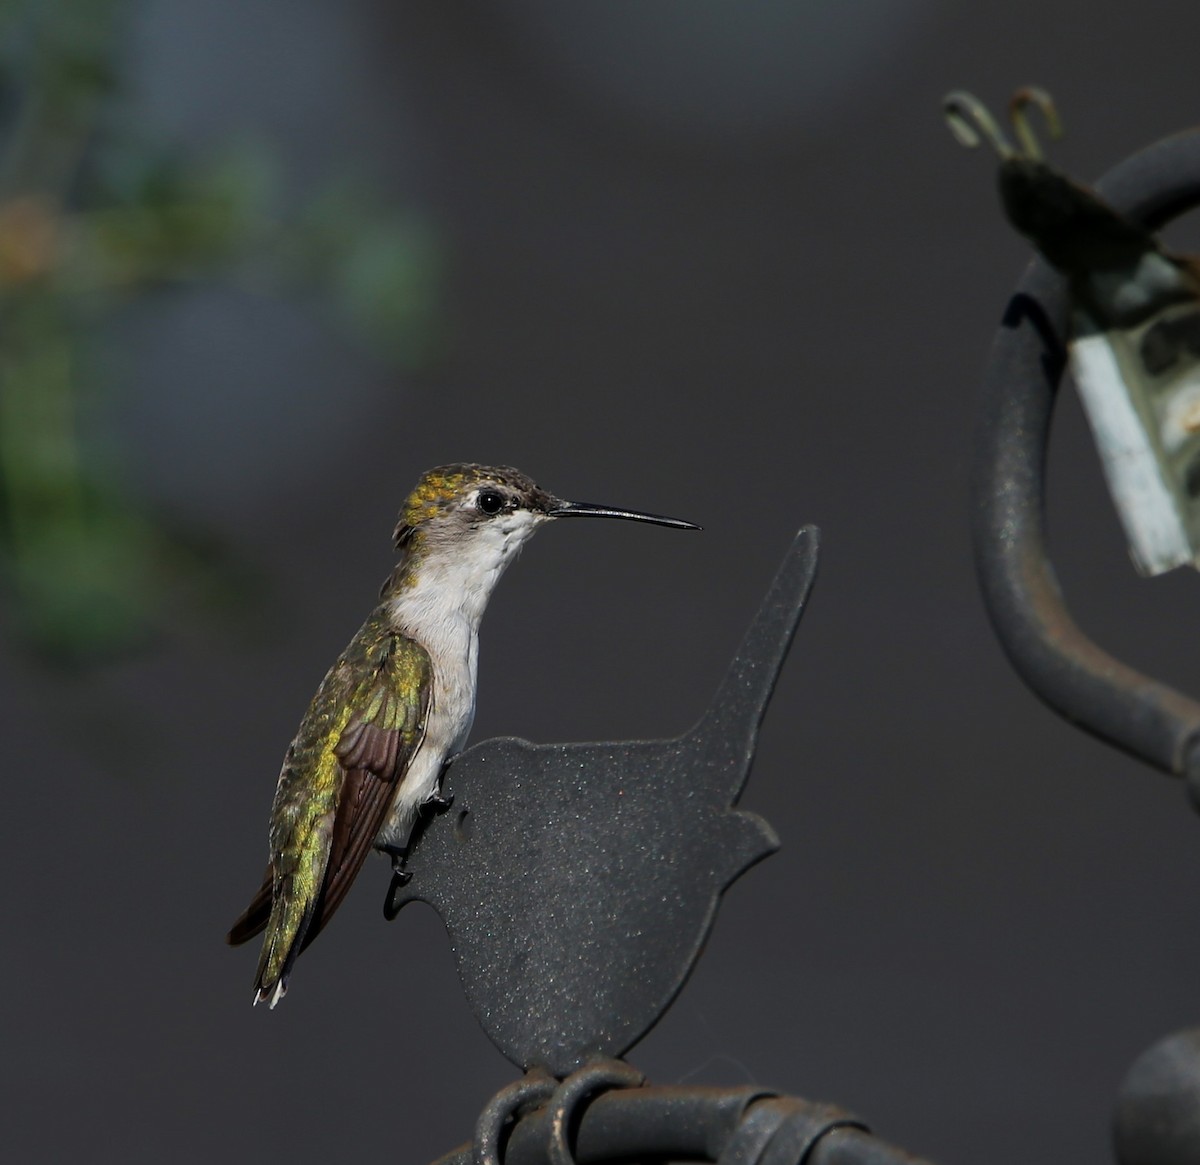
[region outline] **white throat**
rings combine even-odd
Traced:
[[[544,518],[525,509],[491,519],[458,538],[435,538],[423,548],[424,560],[417,567],[414,578],[388,603],[395,626],[420,641],[437,661],[436,641],[446,638],[456,639],[465,632],[474,640],[490,596],[504,571]]]

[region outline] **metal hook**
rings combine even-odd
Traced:
[[[1043,152],[1030,124],[1027,112],[1028,107],[1035,106],[1041,111],[1049,134],[1054,139],[1062,138],[1062,124],[1054,100],[1046,90],[1036,86],[1025,86],[1015,91],[1009,102],[1009,116],[1015,133],[1025,156],[1035,161],[1043,160]]]
[[[574,1114],[580,1103],[596,1092],[616,1088],[636,1088],[644,1083],[644,1075],[627,1063],[616,1059],[601,1061],[585,1066],[567,1077],[555,1092],[549,1107],[550,1128],[548,1150],[549,1165],[577,1165],[568,1141],[568,1130],[572,1127]]]
[[[943,98],[943,113],[948,126],[958,142],[969,148],[976,148],[985,138],[993,147],[1002,160],[1009,160],[1016,153],[1000,126],[987,108],[977,97],[965,90],[953,90]]]

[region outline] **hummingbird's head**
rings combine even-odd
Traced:
[[[463,463],[440,466],[425,472],[406,500],[394,533],[397,548],[406,548],[419,538],[463,543],[476,533],[495,540],[517,538],[521,543],[546,519],[573,516],[621,518],[686,529],[700,529],[692,523],[659,515],[580,502],[568,502],[549,493],[516,468]]]
[[[463,548],[479,540],[490,543],[523,542],[547,516],[546,510],[553,498],[515,468],[452,463],[426,471],[405,501],[394,533],[397,549]]]
[[[691,523],[657,515],[585,503],[567,502],[545,491],[524,474],[510,467],[454,463],[426,471],[406,500],[395,530],[395,544],[410,559],[453,561],[482,575],[497,575],[539,526],[551,519],[574,516],[622,518],[687,529],[699,529]]]

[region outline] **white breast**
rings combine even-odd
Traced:
[[[395,627],[421,644],[430,656],[433,672],[433,688],[424,739],[401,781],[387,821],[377,839],[377,844],[404,846],[420,806],[436,794],[444,762],[463,749],[469,735],[475,712],[479,628],[487,602],[500,577],[540,519],[526,511],[502,516],[475,531],[466,545],[432,549],[413,583],[392,600],[390,614]]]

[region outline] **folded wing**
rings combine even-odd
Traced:
[[[360,642],[372,627],[368,624],[325,679],[285,760],[273,809],[271,837],[272,861],[261,889],[226,937],[230,943],[241,943],[266,929],[256,982],[256,1001],[281,999],[295,959],[320,931],[343,900],[383,824],[400,781],[423,741],[432,687],[432,666],[426,651],[412,639],[392,633]]]

